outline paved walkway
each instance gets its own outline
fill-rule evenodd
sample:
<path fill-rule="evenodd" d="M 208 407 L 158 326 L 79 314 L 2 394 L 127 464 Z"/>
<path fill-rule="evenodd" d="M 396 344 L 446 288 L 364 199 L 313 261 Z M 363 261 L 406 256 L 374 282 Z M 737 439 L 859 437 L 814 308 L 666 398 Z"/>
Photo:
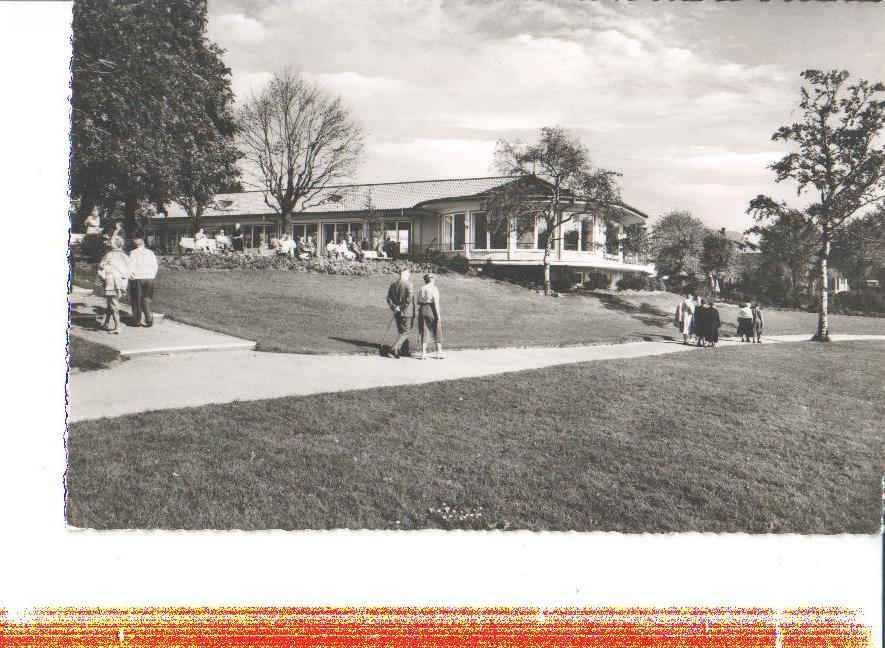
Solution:
<path fill-rule="evenodd" d="M 71 334 L 116 349 L 125 357 L 144 355 L 209 351 L 250 350 L 255 347 L 255 342 L 164 319 L 161 314 L 155 314 L 154 326 L 149 328 L 121 325 L 119 334 L 111 335 L 101 329 L 97 318 L 104 316 L 105 300 L 94 296 L 90 292 L 75 288 L 69 296 L 71 315 Z M 128 318 L 131 313 L 127 305 L 122 305 L 121 311 L 124 318 Z"/>
<path fill-rule="evenodd" d="M 281 354 L 250 351 L 233 351 L 135 357 L 105 370 L 72 373 L 69 384 L 69 421 L 116 416 L 150 410 L 187 407 L 244 400 L 251 400 L 409 384 L 416 384 L 498 374 L 579 362 L 641 357 L 702 350 L 673 342 L 635 342 L 622 344 L 556 348 L 534 348 L 449 351 L 444 360 L 393 359 L 376 356 Z M 765 337 L 765 344 L 808 341 L 809 334 Z M 885 340 L 885 335 L 834 335 L 832 340 Z M 752 346 L 734 341 L 723 341 L 720 346 Z"/>

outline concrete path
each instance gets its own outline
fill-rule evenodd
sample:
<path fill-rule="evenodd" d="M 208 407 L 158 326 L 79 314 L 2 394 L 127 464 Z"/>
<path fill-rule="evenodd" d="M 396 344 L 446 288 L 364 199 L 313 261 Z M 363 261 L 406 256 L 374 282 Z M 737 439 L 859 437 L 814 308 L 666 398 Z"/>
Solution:
<path fill-rule="evenodd" d="M 101 330 L 97 317 L 103 317 L 105 301 L 87 291 L 75 288 L 69 296 L 71 315 L 71 334 L 116 349 L 125 357 L 148 355 L 210 351 L 250 350 L 255 348 L 255 342 L 164 319 L 161 314 L 155 314 L 154 324 L 151 328 L 122 325 L 119 334 L 113 335 Z M 124 304 L 120 310 L 125 320 L 132 312 Z"/>
<path fill-rule="evenodd" d="M 702 350 L 674 342 L 635 342 L 622 344 L 556 348 L 535 348 L 450 351 L 443 360 L 393 359 L 376 356 L 280 354 L 249 351 L 235 351 L 137 357 L 104 370 L 72 373 L 69 382 L 69 421 L 74 421 L 122 415 L 151 410 L 188 407 L 210 404 L 408 384 L 416 384 L 498 374 L 579 362 L 641 357 Z M 810 335 L 766 336 L 765 344 L 808 341 Z M 885 335 L 834 335 L 832 340 L 885 340 Z M 722 341 L 721 346 L 753 346 L 734 341 Z"/>

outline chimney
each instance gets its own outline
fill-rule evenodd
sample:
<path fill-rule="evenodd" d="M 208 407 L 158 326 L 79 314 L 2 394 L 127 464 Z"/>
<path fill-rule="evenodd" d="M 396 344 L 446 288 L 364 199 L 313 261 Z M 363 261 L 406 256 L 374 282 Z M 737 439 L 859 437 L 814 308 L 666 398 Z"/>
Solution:
<path fill-rule="evenodd" d="M 724 236 L 726 231 L 726 229 L 725 227 L 721 227 L 720 229 L 720 233 Z"/>

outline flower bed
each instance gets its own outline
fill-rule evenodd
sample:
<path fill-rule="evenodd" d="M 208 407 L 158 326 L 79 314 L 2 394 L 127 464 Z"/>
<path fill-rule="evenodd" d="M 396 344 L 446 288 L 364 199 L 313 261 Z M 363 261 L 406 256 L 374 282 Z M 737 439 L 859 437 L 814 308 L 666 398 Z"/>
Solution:
<path fill-rule="evenodd" d="M 396 262 L 382 261 L 354 261 L 324 257 L 309 258 L 305 260 L 295 259 L 285 255 L 267 256 L 244 254 L 225 254 L 221 255 L 199 254 L 188 254 L 180 256 L 159 256 L 158 260 L 163 269 L 171 271 L 184 271 L 200 269 L 221 270 L 259 270 L 274 269 L 284 271 L 311 272 L 338 275 L 367 276 L 381 274 L 397 274 L 404 265 L 417 274 L 428 272 L 439 274 L 446 273 L 447 269 L 434 263 L 403 261 Z"/>

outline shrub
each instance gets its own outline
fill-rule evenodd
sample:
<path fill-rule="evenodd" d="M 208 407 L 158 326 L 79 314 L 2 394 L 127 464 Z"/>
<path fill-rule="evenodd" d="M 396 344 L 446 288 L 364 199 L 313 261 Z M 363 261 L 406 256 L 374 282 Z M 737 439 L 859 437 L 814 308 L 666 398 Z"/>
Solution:
<path fill-rule="evenodd" d="M 352 261 L 324 256 L 300 260 L 284 255 L 264 256 L 248 254 L 211 254 L 194 253 L 181 256 L 158 256 L 161 267 L 171 271 L 187 271 L 199 269 L 216 270 L 272 270 L 303 272 L 312 272 L 337 275 L 366 276 L 380 274 L 396 274 L 404 263 L 416 274 L 431 272 L 438 274 L 445 273 L 446 269 L 429 262 L 410 263 L 410 262 L 393 263 L 382 261 Z"/>
<path fill-rule="evenodd" d="M 449 258 L 447 264 L 448 268 L 455 272 L 466 274 L 470 269 L 470 264 L 468 259 L 461 255 L 456 255 Z"/>
<path fill-rule="evenodd" d="M 78 247 L 79 255 L 84 259 L 91 262 L 98 262 L 110 249 L 109 245 L 101 234 L 86 234 Z"/>
<path fill-rule="evenodd" d="M 587 275 L 587 278 L 584 283 L 584 288 L 592 290 L 595 289 L 608 289 L 611 283 L 611 279 L 607 274 L 600 272 L 595 272 Z"/>
<path fill-rule="evenodd" d="M 663 291 L 665 288 L 663 281 L 660 277 L 651 275 L 643 272 L 627 272 L 616 282 L 616 289 L 620 291 L 625 290 L 630 290 Z"/>
<path fill-rule="evenodd" d="M 554 272 L 551 278 L 551 288 L 557 293 L 565 293 L 571 291 L 575 285 L 574 276 L 572 272 L 566 270 L 559 272 Z"/>
<path fill-rule="evenodd" d="M 885 294 L 872 290 L 853 290 L 830 295 L 830 309 L 832 313 L 871 315 L 885 315 Z"/>

